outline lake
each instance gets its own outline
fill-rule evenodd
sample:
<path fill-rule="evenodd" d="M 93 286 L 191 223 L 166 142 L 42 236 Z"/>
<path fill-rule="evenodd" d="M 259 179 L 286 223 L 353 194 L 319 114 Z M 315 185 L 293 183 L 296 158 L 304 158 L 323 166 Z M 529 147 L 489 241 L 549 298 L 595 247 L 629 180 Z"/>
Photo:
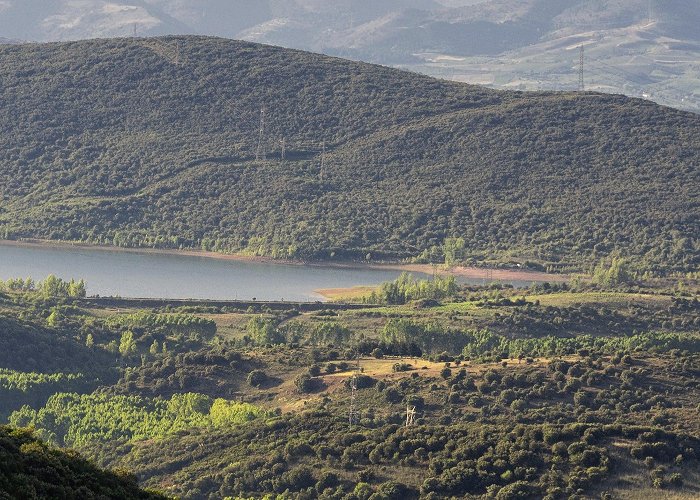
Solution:
<path fill-rule="evenodd" d="M 113 296 L 136 298 L 199 299 L 225 300 L 296 301 L 325 301 L 315 290 L 377 284 L 396 279 L 402 272 L 398 270 L 310 265 L 295 265 L 278 263 L 219 259 L 200 256 L 157 253 L 115 251 L 83 247 L 18 246 L 0 243 L 0 279 L 32 277 L 37 282 L 52 274 L 65 279 L 84 279 L 87 283 L 88 295 Z M 518 287 L 528 287 L 533 281 L 508 280 L 503 282 Z M 457 277 L 459 283 L 485 284 L 485 279 L 472 279 Z M 417 277 L 426 278 L 426 274 L 412 273 Z"/>
<path fill-rule="evenodd" d="M 325 300 L 315 290 L 329 288 L 342 288 L 363 285 L 373 285 L 395 279 L 402 273 L 396 270 L 290 265 L 261 262 L 228 260 L 185 255 L 110 251 L 80 247 L 25 247 L 0 244 L 0 279 L 32 277 L 37 282 L 52 274 L 65 279 L 85 279 L 89 295 L 153 298 L 233 300 L 275 300 L 310 301 Z"/>

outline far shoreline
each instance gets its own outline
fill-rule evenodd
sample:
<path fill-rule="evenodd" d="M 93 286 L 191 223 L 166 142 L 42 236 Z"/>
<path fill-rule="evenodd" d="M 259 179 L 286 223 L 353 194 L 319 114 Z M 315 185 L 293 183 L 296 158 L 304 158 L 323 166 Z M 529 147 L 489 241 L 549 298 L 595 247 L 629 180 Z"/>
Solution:
<path fill-rule="evenodd" d="M 0 246 L 8 246 L 22 248 L 68 249 L 82 249 L 94 251 L 159 255 L 185 256 L 242 262 L 261 263 L 276 265 L 323 267 L 327 268 L 393 270 L 429 275 L 452 276 L 470 279 L 479 279 L 495 281 L 523 281 L 560 283 L 568 281 L 568 275 L 516 269 L 482 268 L 477 267 L 457 266 L 446 268 L 429 264 L 423 264 L 392 262 L 364 263 L 352 261 L 339 262 L 325 261 L 304 261 L 296 259 L 276 259 L 269 257 L 256 256 L 240 254 L 227 254 L 203 250 L 185 249 L 137 248 L 88 244 L 90 243 L 32 239 L 0 240 Z"/>

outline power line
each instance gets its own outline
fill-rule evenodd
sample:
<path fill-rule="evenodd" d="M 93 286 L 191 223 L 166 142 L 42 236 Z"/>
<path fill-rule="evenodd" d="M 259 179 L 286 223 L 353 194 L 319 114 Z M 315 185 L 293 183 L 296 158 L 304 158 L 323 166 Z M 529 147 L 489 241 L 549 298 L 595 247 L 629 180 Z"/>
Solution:
<path fill-rule="evenodd" d="M 355 371 L 352 376 L 350 381 L 351 389 L 350 405 L 349 416 L 349 423 L 350 427 L 360 422 L 359 421 L 359 412 L 356 401 L 357 395 L 357 383 L 360 372 L 359 355 L 359 351 L 356 360 L 356 364 Z"/>
<path fill-rule="evenodd" d="M 321 158 L 320 171 L 320 181 L 322 182 L 324 179 L 325 159 L 326 148 L 326 144 L 325 139 L 322 144 Z"/>
<path fill-rule="evenodd" d="M 258 143 L 256 151 L 256 161 L 266 160 L 265 139 L 265 108 L 266 107 L 262 106 L 260 112 L 260 123 Z"/>
<path fill-rule="evenodd" d="M 141 45 L 148 48 L 162 57 L 168 60 L 176 66 L 181 64 L 181 58 L 180 41 L 176 40 L 172 44 L 165 41 L 154 38 L 152 39 L 144 40 Z"/>
<path fill-rule="evenodd" d="M 353 374 L 351 378 L 351 395 L 350 402 L 349 419 L 349 423 L 350 427 L 356 424 L 358 420 L 358 412 L 356 406 L 357 380 L 357 375 Z"/>
<path fill-rule="evenodd" d="M 407 406 L 406 413 L 406 421 L 405 426 L 408 427 L 415 425 L 416 407 L 417 406 Z"/>
<path fill-rule="evenodd" d="M 579 66 L 579 91 L 583 92 L 585 90 L 584 73 L 584 64 L 585 60 L 584 55 L 584 45 L 581 43 L 579 53 L 580 57 Z"/>

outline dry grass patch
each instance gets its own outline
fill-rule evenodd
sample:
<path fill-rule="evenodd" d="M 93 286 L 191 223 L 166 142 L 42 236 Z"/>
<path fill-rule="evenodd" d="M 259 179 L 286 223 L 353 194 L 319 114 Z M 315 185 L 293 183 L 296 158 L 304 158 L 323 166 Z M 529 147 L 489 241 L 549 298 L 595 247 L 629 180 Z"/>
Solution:
<path fill-rule="evenodd" d="M 361 302 L 361 299 L 370 295 L 370 294 L 379 288 L 375 286 L 355 286 L 357 287 L 343 288 L 338 288 L 320 289 L 313 291 L 316 293 L 333 302 Z"/>

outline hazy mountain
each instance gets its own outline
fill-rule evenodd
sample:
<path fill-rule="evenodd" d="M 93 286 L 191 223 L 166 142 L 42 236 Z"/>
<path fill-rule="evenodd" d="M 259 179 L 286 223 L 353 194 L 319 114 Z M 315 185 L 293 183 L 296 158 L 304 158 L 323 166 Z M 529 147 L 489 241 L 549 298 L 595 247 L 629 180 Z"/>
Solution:
<path fill-rule="evenodd" d="M 585 45 L 585 78 L 586 88 L 649 98 L 667 104 L 700 112 L 700 28 L 700 0 L 133 0 L 0 0 L 0 36 L 12 39 L 47 41 L 136 35 L 199 34 L 236 38 L 402 67 L 440 77 L 499 87 L 522 89 L 574 89 L 578 87 L 578 45 Z"/>
<path fill-rule="evenodd" d="M 196 33 L 230 37 L 236 37 L 244 30 L 260 26 L 284 26 L 286 21 L 293 25 L 302 25 L 327 34 L 350 22 L 364 23 L 393 12 L 415 8 L 430 10 L 445 6 L 431 0 L 185 0 L 0 0 L 0 35 L 27 40 L 48 41 L 115 36 L 131 36 L 135 30 L 139 35 L 157 35 L 167 33 Z"/>
<path fill-rule="evenodd" d="M 493 0 L 475 7 L 456 9 L 434 16 L 434 21 L 449 24 L 454 32 L 462 35 L 461 46 L 454 43 L 461 41 L 456 34 L 445 41 L 444 45 L 433 44 L 432 49 L 413 54 L 422 61 L 407 63 L 405 67 L 437 76 L 502 88 L 567 90 L 578 87 L 579 47 L 584 46 L 584 80 L 586 89 L 644 97 L 663 104 L 700 111 L 700 64 L 700 2 L 696 0 L 618 0 L 614 1 L 584 0 L 553 1 L 547 0 Z"/>

